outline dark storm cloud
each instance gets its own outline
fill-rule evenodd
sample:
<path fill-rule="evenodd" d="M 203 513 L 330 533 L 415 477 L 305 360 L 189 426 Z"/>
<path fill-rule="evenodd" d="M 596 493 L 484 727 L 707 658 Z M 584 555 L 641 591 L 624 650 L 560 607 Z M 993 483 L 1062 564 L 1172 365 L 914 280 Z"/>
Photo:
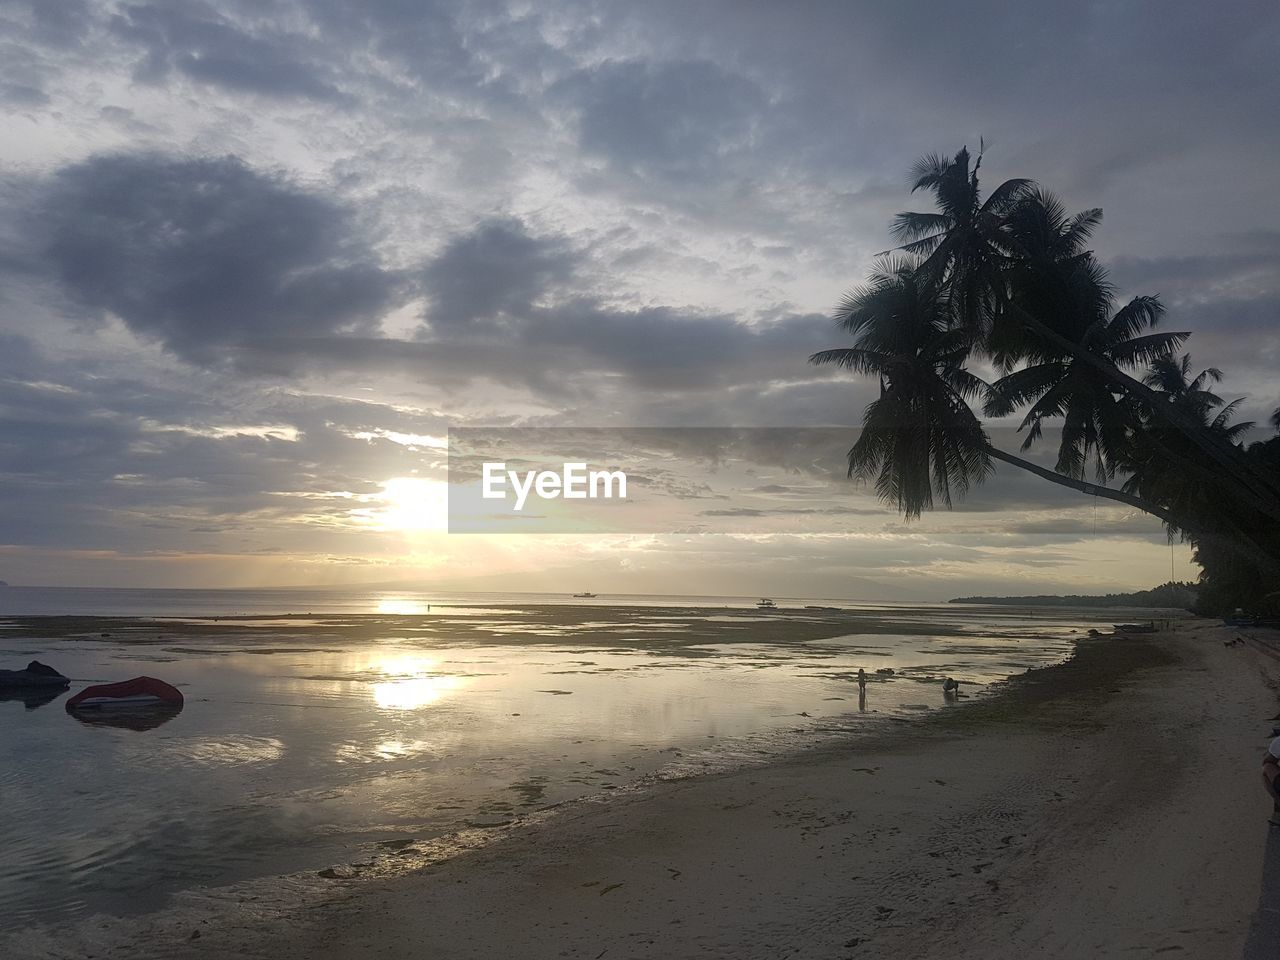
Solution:
<path fill-rule="evenodd" d="M 522 332 L 531 342 L 552 345 L 564 355 L 577 355 L 598 370 L 625 374 L 639 387 L 657 390 L 672 389 L 704 390 L 750 381 L 762 384 L 773 377 L 805 375 L 805 359 L 827 335 L 825 319 L 814 315 L 792 316 L 772 324 L 748 325 L 729 315 L 705 315 L 660 307 L 626 311 L 606 308 L 586 298 L 532 314 Z"/>
<path fill-rule="evenodd" d="M 4 16 L 6 25 L 13 33 L 19 33 L 32 42 L 57 48 L 65 48 L 78 43 L 83 39 L 93 19 L 91 8 L 87 0 L 4 0 L 0 5 L 0 15 Z"/>
<path fill-rule="evenodd" d="M 342 99 L 339 90 L 323 77 L 323 71 L 314 61 L 318 52 L 303 53 L 308 44 L 301 36 L 258 26 L 258 35 L 236 25 L 209 3 L 125 5 L 109 22 L 114 34 L 145 51 L 134 72 L 137 79 L 146 83 L 161 84 L 175 71 L 193 80 L 226 88 L 232 91 L 286 98 L 298 97 L 326 101 Z"/>
<path fill-rule="evenodd" d="M 1163 257 L 1121 256 L 1113 261 L 1113 278 L 1128 293 L 1159 291 L 1166 306 L 1165 329 L 1194 331 L 1185 348 L 1192 355 L 1196 371 L 1211 366 L 1223 370 L 1226 379 L 1219 392 L 1233 400 L 1244 383 L 1251 391 L 1238 419 L 1266 420 L 1280 398 L 1280 387 L 1275 383 L 1274 372 L 1280 365 L 1280 232 L 1266 230 L 1219 238 L 1214 253 Z"/>
<path fill-rule="evenodd" d="M 507 84 L 498 72 L 478 62 L 469 47 L 469 37 L 459 20 L 466 7 L 432 0 L 365 0 L 357 4 L 344 0 L 305 0 L 303 8 L 336 51 L 362 50 L 369 47 L 419 83 L 473 94 L 482 90 L 489 95 L 505 96 Z M 501 4 L 473 4 L 469 12 L 481 19 L 490 18 L 496 26 L 514 19 Z"/>
<path fill-rule="evenodd" d="M 0 49 L 0 97 L 0 101 L 18 108 L 29 108 L 43 105 L 49 100 L 42 87 L 48 72 L 39 61 L 27 51 L 10 45 Z"/>
<path fill-rule="evenodd" d="M 485 221 L 467 234 L 456 237 L 428 264 L 423 272 L 427 294 L 431 302 L 431 326 L 438 334 L 479 320 L 481 326 L 492 326 L 504 315 L 527 313 L 535 301 L 551 286 L 564 284 L 572 275 L 575 258 L 567 242 L 559 238 L 534 238 L 517 218 Z"/>
<path fill-rule="evenodd" d="M 487 220 L 446 242 L 439 254 L 427 262 L 420 273 L 427 309 L 418 340 L 408 341 L 353 335 L 317 328 L 292 335 L 271 336 L 271 331 L 225 344 L 237 366 L 249 372 L 286 376 L 311 367 L 413 372 L 440 386 L 460 387 L 478 380 L 522 385 L 549 399 L 588 393 L 602 381 L 622 377 L 628 385 L 648 391 L 705 391 L 745 384 L 756 390 L 776 379 L 811 376 L 806 357 L 831 341 L 831 323 L 823 316 L 787 314 L 749 325 L 733 315 L 667 307 L 623 308 L 579 293 L 578 276 L 588 271 L 588 257 L 561 235 L 534 235 L 520 219 Z"/>
<path fill-rule="evenodd" d="M 627 309 L 610 306 L 597 297 L 580 295 L 570 281 L 587 266 L 565 237 L 533 235 L 520 220 L 480 223 L 475 229 L 450 241 L 424 271 L 429 307 L 427 341 L 447 349 L 477 338 L 494 338 L 499 349 L 473 357 L 481 363 L 470 371 L 475 376 L 495 374 L 544 385 L 580 375 L 623 374 L 636 386 L 649 389 L 706 389 L 748 379 L 759 380 L 788 369 L 792 374 L 804 372 L 804 359 L 831 337 L 830 325 L 823 317 L 787 315 L 771 322 L 749 325 L 730 315 L 662 307 Z M 539 304 L 546 297 L 557 302 Z"/>
<path fill-rule="evenodd" d="M 226 347 L 261 338 L 368 331 L 393 301 L 401 280 L 375 262 L 343 207 L 281 178 L 258 173 L 236 158 L 182 159 L 153 154 L 98 156 L 59 171 L 39 193 L 29 214 L 31 234 L 44 243 L 34 256 L 92 316 L 115 314 L 140 336 L 158 340 L 180 357 L 203 364 L 215 361 Z"/>
<path fill-rule="evenodd" d="M 60 51 L 69 49 L 80 43 L 92 19 L 87 3 L 83 0 L 0 0 L 0 80 L 0 102 L 21 109 L 45 105 L 49 99 L 44 86 L 58 73 L 56 64 L 44 51 Z"/>
<path fill-rule="evenodd" d="M 661 178 L 708 179 L 729 154 L 747 147 L 754 119 L 765 104 L 764 94 L 751 82 L 704 60 L 658 63 L 639 61 L 608 61 L 566 78 L 552 91 L 577 108 L 579 145 L 588 153 L 605 158 L 615 169 L 631 174 Z"/>

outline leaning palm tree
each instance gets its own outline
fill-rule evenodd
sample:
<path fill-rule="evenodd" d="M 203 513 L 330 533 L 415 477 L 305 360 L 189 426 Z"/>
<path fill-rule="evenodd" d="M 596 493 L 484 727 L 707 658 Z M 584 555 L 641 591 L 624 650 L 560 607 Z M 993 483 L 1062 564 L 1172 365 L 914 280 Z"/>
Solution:
<path fill-rule="evenodd" d="M 1102 217 L 1096 209 L 1068 218 L 1060 202 L 1025 179 L 1005 181 L 983 202 L 977 175 L 982 156 L 971 166 L 967 149 L 952 158 L 929 156 L 916 165 L 913 188 L 931 191 L 939 210 L 929 213 L 902 213 L 892 227 L 904 250 L 925 257 L 919 268 L 950 293 L 957 324 L 972 332 L 975 352 L 991 357 L 1000 369 L 1013 370 L 1030 353 L 1052 351 L 1092 368 L 1116 393 L 1147 403 L 1156 418 L 1184 433 L 1202 454 L 1219 466 L 1221 492 L 1251 509 L 1280 521 L 1280 482 L 1243 454 L 1240 448 L 1209 431 L 1179 407 L 1161 403 L 1156 391 L 1072 332 L 1072 298 L 1063 296 L 1064 276 L 1094 260 L 1082 247 Z M 1099 312 L 1086 306 L 1085 315 L 1093 319 Z M 1158 300 L 1149 297 L 1148 309 L 1158 309 Z M 1098 296 L 1105 296 L 1105 287 L 1097 287 Z"/>
<path fill-rule="evenodd" d="M 1136 495 L 1054 472 L 994 446 L 969 403 L 990 391 L 986 383 L 965 368 L 972 347 L 970 334 L 957 324 L 949 295 L 919 271 L 919 262 L 901 258 L 884 262 L 865 286 L 848 295 L 835 315 L 838 326 L 854 335 L 854 346 L 817 352 L 809 359 L 815 364 L 831 364 L 880 379 L 880 396 L 865 409 L 861 433 L 848 454 L 849 476 L 873 482 L 879 496 L 912 519 L 939 502 L 950 508 L 954 499 L 990 475 L 996 459 L 1075 490 L 1130 505 L 1170 522 L 1174 520 L 1163 508 Z"/>
<path fill-rule="evenodd" d="M 964 150 L 952 159 L 929 157 L 917 167 L 913 188 L 932 191 L 939 210 L 931 214 L 901 214 L 893 226 L 905 257 L 889 263 L 842 304 L 836 319 L 855 338 L 852 347 L 820 352 L 810 359 L 880 377 L 880 397 L 866 408 L 863 433 L 849 452 L 849 474 L 874 480 L 879 493 L 910 518 L 939 502 L 946 505 L 986 477 L 997 459 L 1078 491 L 1138 507 L 1190 539 L 1231 580 L 1242 565 L 1259 578 L 1280 578 L 1280 438 L 1243 449 L 1240 431 L 1207 387 L 1215 373 L 1190 378 L 1190 365 L 1170 358 L 1187 334 L 1154 331 L 1163 311 L 1156 297 L 1138 297 L 1117 309 L 1111 284 L 1086 243 L 1101 217 L 1097 210 L 1069 217 L 1060 201 L 1025 180 L 1007 181 L 983 201 L 975 163 Z M 1061 419 L 1064 428 L 1055 471 L 993 446 L 969 402 L 981 395 L 990 416 L 1022 412 L 1028 441 L 1034 444 L 1047 420 Z M 970 361 L 993 361 L 999 376 L 989 388 L 969 371 Z M 1123 470 L 1135 474 L 1120 490 L 1105 484 Z M 1100 484 L 1082 479 L 1091 462 Z M 1145 379 L 1136 368 L 1151 365 Z"/>
<path fill-rule="evenodd" d="M 951 507 L 954 492 L 963 493 L 990 473 L 989 442 L 965 398 L 978 396 L 985 384 L 963 368 L 970 347 L 964 332 L 951 329 L 953 317 L 947 297 L 916 271 L 917 264 L 905 258 L 885 262 L 865 286 L 847 297 L 837 315 L 839 325 L 855 335 L 855 347 L 825 350 L 810 357 L 813 363 L 834 365 L 880 378 L 880 396 L 865 409 L 863 430 L 848 455 L 850 476 L 873 481 L 879 495 L 912 519 L 933 506 L 935 497 Z"/>
<path fill-rule="evenodd" d="M 931 192 L 938 208 L 935 212 L 903 212 L 891 224 L 891 233 L 902 244 L 898 249 L 910 255 L 921 257 L 920 272 L 939 283 L 946 282 L 952 298 L 956 318 L 985 334 L 999 323 L 1004 299 L 1002 278 L 1008 253 L 1008 241 L 1003 228 L 1007 218 L 1034 186 L 1031 180 L 1011 179 L 1001 184 L 983 200 L 978 177 L 983 152 L 973 159 L 964 147 L 952 159 L 936 153 L 920 159 L 911 171 L 911 193 L 923 190 Z"/>
<path fill-rule="evenodd" d="M 1174 515 L 1181 518 L 1212 518 L 1231 527 L 1240 537 L 1251 536 L 1243 532 L 1251 525 L 1249 516 L 1228 516 L 1215 485 L 1213 471 L 1202 463 L 1195 446 L 1177 431 L 1169 430 L 1145 414 L 1141 427 L 1124 447 L 1121 467 L 1129 475 L 1122 489 L 1167 505 Z M 1207 368 L 1193 376 L 1190 354 L 1184 354 L 1180 358 L 1162 357 L 1152 361 L 1143 381 L 1164 395 L 1167 403 L 1178 406 L 1226 442 L 1238 443 L 1255 425 L 1249 421 L 1231 422 L 1241 398 L 1227 403 L 1209 387 L 1222 381 L 1222 372 L 1216 368 Z M 1171 533 L 1185 533 L 1184 528 L 1171 528 Z"/>
<path fill-rule="evenodd" d="M 1100 358 L 1120 370 L 1130 370 L 1165 359 L 1189 336 L 1181 332 L 1153 332 L 1164 312 L 1157 298 L 1138 296 L 1113 313 L 1114 295 L 1105 272 L 1091 255 L 1078 249 L 1086 232 L 1079 217 L 1068 218 L 1054 199 L 1037 193 L 1015 219 L 1013 230 L 1017 246 L 1035 266 L 1039 282 L 1016 286 L 1018 297 L 1049 319 L 1059 333 L 1090 356 Z M 1081 478 L 1091 460 L 1099 483 L 1111 480 L 1135 424 L 1136 404 L 1095 366 L 1039 337 L 1022 335 L 1008 358 L 1018 357 L 1025 365 L 992 383 L 983 412 L 998 418 L 1027 407 L 1020 428 L 1028 431 L 1021 449 L 1026 450 L 1041 438 L 1045 420 L 1061 418 L 1062 424 L 1056 471 Z"/>

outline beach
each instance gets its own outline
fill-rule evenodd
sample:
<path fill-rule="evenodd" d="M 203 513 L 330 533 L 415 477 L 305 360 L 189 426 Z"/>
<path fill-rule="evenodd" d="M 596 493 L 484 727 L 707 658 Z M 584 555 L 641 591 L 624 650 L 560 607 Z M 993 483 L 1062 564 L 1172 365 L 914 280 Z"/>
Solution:
<path fill-rule="evenodd" d="M 474 830 L 415 847 L 425 866 L 383 876 L 338 870 L 185 894 L 165 910 L 143 918 L 108 920 L 12 942 L 6 955 L 129 957 L 785 957 L 1239 957 L 1258 901 L 1270 809 L 1256 773 L 1276 709 L 1277 662 L 1247 645 L 1223 646 L 1235 633 L 1199 620 L 1156 635 L 1080 641 L 1071 661 L 1010 680 L 995 696 L 844 743 L 834 742 L 735 770 L 643 784 L 607 797 L 567 803 L 490 831 Z"/>
<path fill-rule="evenodd" d="M 814 609 L 796 604 L 762 613 L 748 600 L 735 605 L 566 604 L 499 601 L 442 604 L 437 597 L 414 613 L 334 613 L 167 616 L 0 617 L 0 662 L 57 664 L 74 688 L 148 674 L 175 685 L 188 702 L 176 715 L 67 714 L 59 689 L 34 699 L 0 693 L 0 787 L 9 817 L 24 825 L 0 867 L 0 929 L 150 913 L 184 891 L 358 863 L 361 875 L 413 865 L 423 842 L 440 842 L 467 830 L 491 831 L 578 800 L 627 792 L 646 782 L 757 764 L 974 703 L 1003 678 L 1064 660 L 1091 620 L 1077 613 L 933 607 Z M 948 700 L 939 687 L 947 675 L 963 680 L 966 697 Z M 377 605 L 402 611 L 409 603 L 400 595 Z M 271 602 L 316 603 L 310 596 L 273 597 Z M 864 667 L 870 680 L 860 695 L 855 677 Z M 58 757 L 55 764 L 30 764 L 40 754 Z"/>

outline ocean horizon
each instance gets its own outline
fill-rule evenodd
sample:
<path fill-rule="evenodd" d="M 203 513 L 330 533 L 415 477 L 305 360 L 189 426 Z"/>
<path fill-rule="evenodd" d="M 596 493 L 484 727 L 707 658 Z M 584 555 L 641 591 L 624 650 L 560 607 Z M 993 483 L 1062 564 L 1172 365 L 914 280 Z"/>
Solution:
<path fill-rule="evenodd" d="M 398 588 L 384 585 L 327 587 L 227 588 L 156 588 L 33 586 L 10 585 L 0 589 L 0 616 L 145 616 L 164 617 L 278 615 L 319 613 L 332 614 L 426 614 L 432 606 L 492 604 L 560 604 L 576 606 L 607 605 L 615 606 L 754 607 L 761 597 L 747 596 L 600 593 L 586 599 L 567 593 L 503 591 L 457 591 Z M 864 598 L 772 596 L 776 603 L 794 605 L 837 605 L 852 608 L 897 608 L 932 607 L 946 602 L 877 601 Z"/>

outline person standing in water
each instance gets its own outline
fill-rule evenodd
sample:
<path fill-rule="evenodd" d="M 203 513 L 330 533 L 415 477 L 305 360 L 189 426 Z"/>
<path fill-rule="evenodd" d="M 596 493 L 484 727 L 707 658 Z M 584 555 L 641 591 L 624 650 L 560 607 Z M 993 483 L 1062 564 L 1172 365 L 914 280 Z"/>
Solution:
<path fill-rule="evenodd" d="M 1274 826 L 1280 826 L 1280 782 L 1277 782 L 1280 777 L 1280 737 L 1275 737 L 1271 742 L 1262 760 L 1262 771 L 1264 786 L 1268 794 L 1273 800 L 1273 811 L 1269 822 Z"/>

